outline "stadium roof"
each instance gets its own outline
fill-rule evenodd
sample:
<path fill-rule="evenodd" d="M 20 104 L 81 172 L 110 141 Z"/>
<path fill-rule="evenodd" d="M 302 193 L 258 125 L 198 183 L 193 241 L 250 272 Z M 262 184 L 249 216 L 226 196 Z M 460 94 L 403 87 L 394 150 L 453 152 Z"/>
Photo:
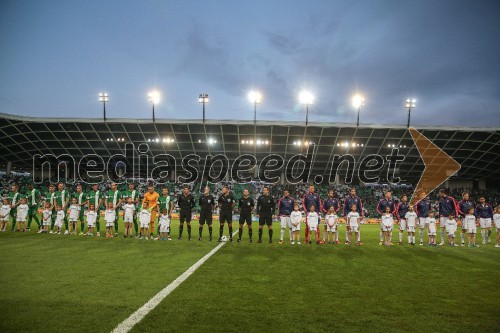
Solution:
<path fill-rule="evenodd" d="M 6 162 L 11 161 L 16 170 L 30 171 L 33 164 L 32 159 L 34 154 L 70 154 L 77 160 L 85 155 L 96 154 L 106 158 L 116 154 L 123 154 L 125 143 L 130 142 L 135 144 L 148 143 L 152 154 L 170 154 L 179 160 L 189 154 L 208 155 L 225 154 L 231 162 L 243 153 L 253 154 L 259 163 L 267 154 L 274 153 L 283 157 L 285 162 L 294 155 L 307 152 L 308 147 L 303 142 L 313 142 L 316 148 L 311 170 L 312 176 L 330 174 L 332 155 L 352 154 L 356 159 L 356 163 L 369 154 L 390 155 L 393 144 L 406 159 L 400 164 L 399 175 L 403 182 L 413 182 L 419 179 L 423 169 L 419 154 L 406 127 L 397 125 L 360 125 L 332 123 L 308 123 L 273 121 L 258 121 L 254 127 L 253 121 L 228 120 L 207 120 L 205 124 L 198 120 L 177 120 L 157 119 L 155 123 L 148 119 L 118 119 L 46 118 L 25 117 L 0 113 L 0 169 L 5 169 Z M 498 128 L 418 127 L 417 129 L 456 160 L 462 167 L 455 177 L 462 179 L 500 178 L 500 132 Z M 250 140 L 261 141 L 261 145 L 249 144 Z M 382 171 L 386 171 L 387 163 Z"/>

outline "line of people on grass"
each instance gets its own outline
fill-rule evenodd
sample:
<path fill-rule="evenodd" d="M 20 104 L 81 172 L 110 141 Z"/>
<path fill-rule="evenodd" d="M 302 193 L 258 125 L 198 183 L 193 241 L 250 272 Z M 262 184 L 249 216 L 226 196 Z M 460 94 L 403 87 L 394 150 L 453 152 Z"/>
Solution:
<path fill-rule="evenodd" d="M 119 210 L 123 212 L 124 238 L 129 238 L 171 240 L 171 220 L 175 201 L 179 208 L 179 232 L 178 239 L 182 239 L 185 223 L 187 227 L 187 238 L 191 239 L 191 221 L 195 200 L 189 186 L 183 186 L 182 193 L 174 200 L 165 187 L 161 191 L 161 195 L 155 191 L 154 185 L 150 185 L 141 200 L 134 184 L 129 184 L 127 191 L 119 191 L 113 182 L 107 194 L 100 191 L 97 184 L 93 185 L 92 190 L 84 194 L 81 185 L 77 185 L 74 192 L 70 193 L 60 181 L 55 185 L 50 185 L 47 192 L 42 194 L 32 184 L 28 184 L 26 193 L 19 193 L 18 185 L 12 185 L 8 197 L 3 198 L 0 210 L 0 231 L 7 231 L 7 223 L 11 221 L 11 229 L 23 232 L 29 231 L 33 220 L 38 225 L 38 233 L 50 233 L 61 234 L 64 226 L 66 235 L 76 235 L 80 221 L 80 235 L 101 236 L 101 211 L 103 211 L 106 238 L 118 237 Z M 328 191 L 328 196 L 322 201 L 312 184 L 300 203 L 296 202 L 284 188 L 282 197 L 276 201 L 269 193 L 269 187 L 263 188 L 256 205 L 248 190 L 244 189 L 242 197 L 236 200 L 226 185 L 222 189 L 222 193 L 216 200 L 207 186 L 198 198 L 199 212 L 199 240 L 202 240 L 204 224 L 208 225 L 209 241 L 213 238 L 212 232 L 213 210 L 218 207 L 220 225 L 218 241 L 223 241 L 224 225 L 228 224 L 229 242 L 233 242 L 233 212 L 239 212 L 238 242 L 242 241 L 244 226 L 248 228 L 249 241 L 253 242 L 252 214 L 256 213 L 258 220 L 258 242 L 262 242 L 264 225 L 268 227 L 269 242 L 272 242 L 273 234 L 272 222 L 277 215 L 280 223 L 280 243 L 284 242 L 284 234 L 288 227 L 291 244 L 300 244 L 300 234 L 301 224 L 305 223 L 305 241 L 310 244 L 332 243 L 339 244 L 339 226 L 343 218 L 346 225 L 346 244 L 361 245 L 361 226 L 364 222 L 363 207 L 355 188 L 351 188 L 341 205 L 334 190 Z M 469 247 L 477 247 L 475 236 L 478 223 L 481 228 L 482 243 L 489 243 L 493 224 L 497 229 L 496 247 L 500 247 L 500 206 L 494 211 L 482 195 L 477 205 L 470 199 L 468 191 L 462 194 L 463 199 L 457 203 L 443 188 L 440 192 L 438 212 L 434 212 L 427 197 L 410 206 L 407 195 L 402 195 L 399 204 L 394 201 L 389 190 L 378 203 L 376 211 L 380 214 L 380 245 L 392 246 L 392 232 L 395 222 L 399 227 L 399 244 L 403 245 L 403 233 L 407 233 L 408 245 L 416 245 L 416 230 L 419 229 L 420 246 L 424 244 L 424 230 L 428 235 L 428 245 L 435 246 L 438 227 L 440 227 L 441 245 L 459 246 L 455 241 L 456 229 L 461 225 L 461 245 L 465 247 L 465 236 Z M 38 216 L 39 203 L 43 204 L 40 220 Z M 339 213 L 342 205 L 343 214 Z"/>

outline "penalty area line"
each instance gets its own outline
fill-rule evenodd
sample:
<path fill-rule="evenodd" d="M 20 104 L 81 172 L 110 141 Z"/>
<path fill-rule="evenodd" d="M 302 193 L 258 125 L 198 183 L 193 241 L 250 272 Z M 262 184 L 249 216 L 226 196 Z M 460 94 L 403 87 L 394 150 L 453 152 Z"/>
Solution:
<path fill-rule="evenodd" d="M 162 301 L 181 284 L 201 266 L 205 262 L 221 248 L 227 242 L 222 242 L 200 259 L 183 273 L 153 297 L 141 307 L 114 328 L 111 333 L 124 333 L 128 332 L 138 323 Z M 233 236 L 238 232 L 236 231 Z"/>

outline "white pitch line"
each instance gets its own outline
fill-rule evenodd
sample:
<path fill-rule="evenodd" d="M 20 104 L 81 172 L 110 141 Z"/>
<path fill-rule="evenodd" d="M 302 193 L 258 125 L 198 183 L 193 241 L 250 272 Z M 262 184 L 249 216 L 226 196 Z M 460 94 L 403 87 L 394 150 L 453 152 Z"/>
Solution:
<path fill-rule="evenodd" d="M 194 264 L 167 286 L 150 299 L 150 300 L 132 314 L 113 329 L 111 333 L 124 333 L 128 332 L 138 323 L 162 301 L 202 265 L 206 261 L 222 247 L 226 244 L 226 242 L 222 242 Z M 238 232 L 237 231 L 233 233 L 233 236 Z"/>

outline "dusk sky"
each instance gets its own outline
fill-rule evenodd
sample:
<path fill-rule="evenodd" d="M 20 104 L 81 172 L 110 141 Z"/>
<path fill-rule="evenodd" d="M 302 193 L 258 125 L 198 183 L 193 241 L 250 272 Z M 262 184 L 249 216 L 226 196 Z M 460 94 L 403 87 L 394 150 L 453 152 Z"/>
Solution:
<path fill-rule="evenodd" d="M 0 112 L 28 116 L 69 117 L 102 117 L 102 105 L 97 101 L 99 91 L 109 92 L 108 118 L 151 118 L 151 106 L 147 100 L 148 92 L 157 88 L 162 97 L 157 107 L 157 118 L 200 119 L 202 108 L 197 99 L 199 93 L 208 93 L 211 99 L 207 109 L 207 119 L 253 120 L 253 107 L 247 99 L 248 90 L 259 89 L 264 97 L 258 108 L 258 119 L 282 121 L 304 121 L 305 110 L 296 97 L 303 88 L 316 95 L 308 118 L 313 122 L 356 122 L 356 113 L 351 104 L 351 97 L 356 91 L 365 95 L 366 105 L 361 111 L 361 123 L 406 125 L 407 116 L 403 101 L 409 96 L 417 99 L 417 107 L 412 113 L 412 124 L 426 126 L 500 126 L 500 5 L 498 1 L 427 0 L 403 1 L 271 0 L 239 1 L 122 1 L 2 0 L 0 4 Z"/>

